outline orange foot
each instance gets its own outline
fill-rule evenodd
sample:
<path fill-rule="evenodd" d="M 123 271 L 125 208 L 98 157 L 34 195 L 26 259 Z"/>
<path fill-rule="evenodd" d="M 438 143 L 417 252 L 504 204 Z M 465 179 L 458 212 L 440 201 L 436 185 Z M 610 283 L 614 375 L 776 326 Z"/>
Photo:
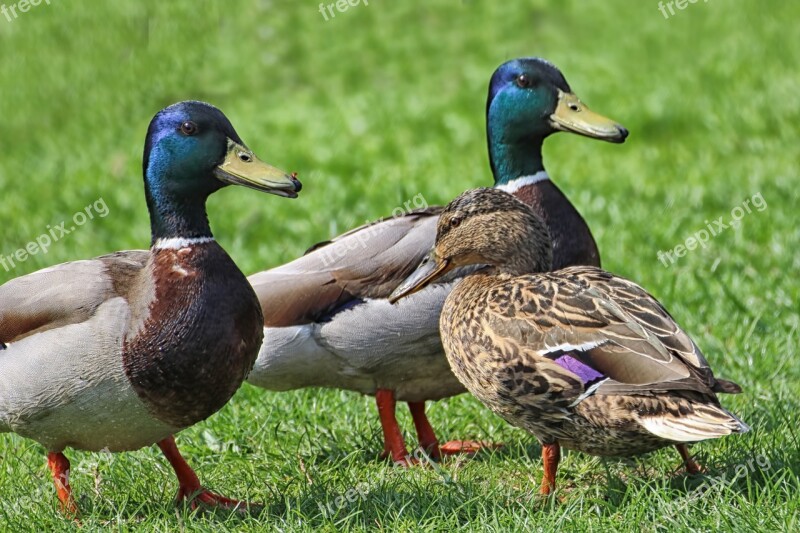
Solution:
<path fill-rule="evenodd" d="M 440 446 L 438 440 L 425 412 L 425 402 L 408 402 L 409 407 L 416 429 L 419 441 L 419 446 L 428 453 L 432 458 L 436 460 L 440 459 L 442 455 L 473 454 L 484 448 L 498 448 L 502 446 L 501 444 L 494 444 L 482 441 L 458 440 L 450 441 Z"/>
<path fill-rule="evenodd" d="M 394 464 L 407 467 L 417 464 L 419 462 L 409 455 L 395 414 L 396 408 L 396 403 L 393 391 L 388 389 L 378 389 L 375 396 L 384 438 L 384 450 L 381 455 L 381 459 L 390 458 Z"/>
<path fill-rule="evenodd" d="M 205 507 L 222 509 L 233 511 L 242 511 L 247 509 L 250 504 L 222 496 L 204 488 L 200 487 L 180 486 L 176 499 L 177 503 L 188 501 L 191 509 L 194 510 L 198 509 L 201 505 Z"/>
<path fill-rule="evenodd" d="M 544 473 L 540 490 L 540 494 L 545 495 L 549 495 L 555 491 L 556 485 L 556 477 L 558 465 L 560 461 L 560 445 L 557 441 L 553 443 L 542 443 L 542 450 L 543 467 Z"/>
<path fill-rule="evenodd" d="M 500 448 L 504 445 L 500 443 L 492 443 L 485 441 L 461 440 L 454 440 L 446 443 L 440 447 L 441 453 L 446 455 L 465 454 L 474 454 L 483 449 L 496 449 Z"/>
<path fill-rule="evenodd" d="M 157 443 L 172 466 L 179 481 L 179 487 L 176 502 L 188 501 L 193 510 L 198 508 L 201 503 L 205 507 L 242 512 L 257 512 L 262 506 L 230 499 L 219 495 L 202 487 L 196 474 L 181 455 L 175 443 L 174 437 L 171 436 Z"/>

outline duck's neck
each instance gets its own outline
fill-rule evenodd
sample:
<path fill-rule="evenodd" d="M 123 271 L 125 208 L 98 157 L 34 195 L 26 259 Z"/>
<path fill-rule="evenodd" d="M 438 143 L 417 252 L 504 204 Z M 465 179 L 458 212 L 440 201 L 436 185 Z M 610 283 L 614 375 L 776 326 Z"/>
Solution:
<path fill-rule="evenodd" d="M 524 186 L 548 179 L 542 160 L 542 150 L 543 138 L 533 137 L 522 140 L 517 139 L 511 140 L 507 139 L 503 132 L 493 125 L 490 118 L 487 127 L 490 162 L 495 181 L 495 186 L 512 193 Z"/>
<path fill-rule="evenodd" d="M 145 187 L 146 197 L 151 223 L 151 246 L 159 241 L 174 240 L 204 241 L 213 239 L 207 216 L 206 207 L 207 193 L 187 193 L 169 185 L 171 181 L 166 177 L 148 173 L 145 178 Z"/>
<path fill-rule="evenodd" d="M 525 195 L 526 189 L 542 182 L 552 183 L 549 180 L 549 176 L 544 169 L 531 175 L 526 175 L 520 176 L 506 183 L 500 184 L 496 184 L 495 187 L 508 193 L 516 196 L 520 199 L 530 204 Z"/>
<path fill-rule="evenodd" d="M 553 268 L 558 269 L 573 265 L 589 265 L 600 266 L 599 252 L 586 222 L 566 197 L 550 179 L 544 168 L 542 157 L 542 145 L 545 137 L 530 138 L 523 142 L 509 142 L 502 129 L 493 125 L 491 114 L 487 124 L 489 144 L 490 161 L 495 180 L 495 187 L 514 195 L 520 200 L 532 207 L 537 214 L 543 218 L 548 227 L 553 244 Z"/>

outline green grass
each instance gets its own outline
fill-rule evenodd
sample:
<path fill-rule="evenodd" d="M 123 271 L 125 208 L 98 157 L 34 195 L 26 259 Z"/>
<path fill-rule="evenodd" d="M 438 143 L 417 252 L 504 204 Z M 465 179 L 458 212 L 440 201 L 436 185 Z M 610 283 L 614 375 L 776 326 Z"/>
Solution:
<path fill-rule="evenodd" d="M 467 395 L 434 404 L 428 411 L 441 438 L 484 438 L 505 443 L 504 449 L 465 461 L 449 460 L 439 468 L 395 469 L 375 459 L 382 442 L 373 400 L 349 392 L 310 390 L 276 394 L 245 386 L 222 412 L 178 435 L 180 447 L 205 484 L 225 494 L 266 503 L 266 512 L 255 519 L 196 514 L 174 507 L 175 477 L 154 448 L 115 456 L 68 451 L 86 529 L 153 530 L 413 530 L 797 530 L 800 525 L 798 316 L 800 255 L 798 161 L 800 6 L 796 3 L 698 1 L 665 21 L 654 0 L 482 2 L 476 0 L 396 2 L 373 0 L 325 22 L 315 3 L 291 0 L 227 3 L 206 1 L 83 3 L 51 0 L 8 22 L 0 15 L 0 147 L 0 255 L 8 255 L 102 196 L 110 211 L 7 272 L 0 267 L 0 283 L 53 264 L 148 245 L 149 227 L 141 184 L 141 151 L 146 125 L 156 110 L 179 99 L 202 98 L 222 108 L 257 154 L 275 165 L 300 172 L 305 187 L 300 199 L 291 202 L 241 189 L 224 191 L 210 200 L 209 211 L 215 234 L 247 274 L 296 258 L 311 244 L 391 211 L 419 193 L 431 204 L 446 202 L 464 189 L 490 183 L 484 137 L 485 88 L 492 70 L 508 57 L 540 54 L 561 67 L 577 94 L 595 110 L 622 122 L 633 132 L 627 144 L 616 146 L 560 134 L 548 141 L 545 151 L 547 169 L 591 224 L 608 269 L 637 281 L 657 295 L 701 346 L 719 376 L 739 381 L 746 392 L 722 400 L 754 428 L 748 435 L 699 444 L 693 450 L 710 470 L 707 478 L 687 478 L 679 471 L 677 454 L 670 449 L 630 462 L 607 462 L 577 453 L 567 454 L 559 473 L 559 499 L 547 502 L 534 495 L 542 472 L 535 438 L 500 421 Z M 60 517 L 41 446 L 11 434 L 0 436 L 0 531 L 37 531 L 75 528 Z M 768 205 L 666 269 L 656 257 L 759 192 Z M 337 498 L 356 486 L 366 495 L 336 508 Z M 401 423 L 410 430 L 410 417 L 401 409 Z"/>

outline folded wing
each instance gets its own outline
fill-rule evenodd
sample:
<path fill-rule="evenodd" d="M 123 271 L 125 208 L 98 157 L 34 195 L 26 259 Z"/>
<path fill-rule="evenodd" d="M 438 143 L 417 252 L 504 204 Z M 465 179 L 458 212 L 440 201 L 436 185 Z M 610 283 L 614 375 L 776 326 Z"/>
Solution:
<path fill-rule="evenodd" d="M 44 331 L 88 320 L 99 306 L 110 298 L 127 295 L 131 288 L 131 282 L 138 272 L 145 267 L 149 256 L 147 251 L 138 250 L 119 252 L 93 259 L 66 263 L 41 270 L 12 280 L 0 286 L 0 343 L 11 343 Z"/>
<path fill-rule="evenodd" d="M 442 207 L 432 207 L 365 225 L 344 234 L 331 241 L 312 247 L 306 255 L 279 267 L 253 275 L 248 278 L 256 292 L 264 310 L 265 325 L 269 327 L 283 327 L 321 321 L 336 310 L 364 299 L 385 298 L 412 272 L 434 244 L 437 223 Z"/>

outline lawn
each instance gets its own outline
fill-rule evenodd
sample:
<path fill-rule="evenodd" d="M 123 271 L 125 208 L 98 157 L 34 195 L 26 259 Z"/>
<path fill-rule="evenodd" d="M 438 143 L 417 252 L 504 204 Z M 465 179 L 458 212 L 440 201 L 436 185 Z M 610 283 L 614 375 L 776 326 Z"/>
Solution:
<path fill-rule="evenodd" d="M 299 173 L 305 187 L 298 200 L 288 201 L 234 187 L 211 198 L 208 213 L 217 238 L 247 275 L 291 260 L 313 244 L 392 211 L 420 194 L 428 204 L 445 203 L 467 188 L 490 184 L 484 126 L 485 89 L 494 67 L 515 56 L 539 55 L 560 66 L 576 93 L 596 111 L 618 120 L 632 131 L 628 142 L 617 146 L 566 135 L 554 135 L 544 147 L 547 170 L 586 218 L 598 242 L 606 269 L 639 282 L 657 296 L 703 349 L 718 376 L 740 382 L 745 392 L 722 401 L 754 428 L 750 433 L 696 445 L 693 450 L 709 473 L 687 478 L 672 449 L 628 461 L 604 461 L 575 452 L 565 455 L 556 499 L 536 496 L 542 470 L 535 438 L 502 422 L 467 394 L 431 405 L 428 413 L 441 438 L 476 438 L 505 443 L 503 448 L 427 468 L 399 469 L 376 459 L 383 442 L 373 399 L 334 389 L 271 393 L 245 385 L 221 412 L 178 435 L 178 444 L 205 484 L 223 494 L 265 503 L 265 512 L 253 518 L 193 513 L 172 503 L 178 484 L 156 448 L 115 455 L 67 450 L 86 529 L 146 530 L 429 531 L 554 531 L 800 530 L 800 369 L 799 358 L 800 245 L 798 176 L 800 4 L 713 0 L 687 4 L 666 18 L 655 0 L 489 2 L 476 0 L 370 1 L 323 16 L 317 2 L 291 0 L 74 2 L 49 0 L 0 18 L 0 228 L 0 256 L 6 257 L 90 205 L 95 216 L 41 252 L 0 270 L 0 283 L 46 266 L 149 245 L 149 226 L 141 179 L 141 155 L 146 126 L 154 113 L 167 104 L 193 97 L 223 108 L 249 147 L 270 163 Z M 61 517 L 40 444 L 5 433 L 0 436 L 0 531 L 43 531 L 76 528 Z M 731 226 L 691 251 L 688 239 L 720 218 Z M 413 443 L 411 416 L 400 408 L 401 422 Z"/>

